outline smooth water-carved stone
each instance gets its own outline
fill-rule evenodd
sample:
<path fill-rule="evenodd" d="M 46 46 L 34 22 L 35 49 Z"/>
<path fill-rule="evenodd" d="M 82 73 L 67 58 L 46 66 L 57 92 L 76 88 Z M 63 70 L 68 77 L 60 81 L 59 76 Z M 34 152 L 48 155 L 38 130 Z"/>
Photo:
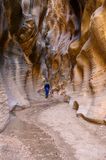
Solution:
<path fill-rule="evenodd" d="M 20 1 L 14 0 L 14 6 L 11 0 L 1 1 L 0 7 L 2 8 L 5 15 L 1 15 L 0 36 L 2 43 L 2 54 L 5 58 L 2 64 L 3 66 L 2 75 L 5 92 L 8 98 L 8 104 L 12 110 L 16 106 L 23 108 L 30 106 L 30 102 L 36 98 L 37 80 L 42 86 L 45 80 L 49 80 L 54 94 L 58 94 L 63 96 L 65 101 L 69 101 L 67 96 L 71 97 L 70 104 L 74 105 L 77 110 L 77 115 L 82 115 L 85 119 L 100 123 L 105 123 L 106 119 L 105 95 L 106 77 L 106 29 L 105 16 L 106 18 L 106 0 L 88 0 L 90 1 L 82 0 L 72 0 L 68 1 L 62 0 L 44 0 L 42 5 L 42 1 L 33 1 L 24 0 Z M 5 32 L 6 29 L 6 39 L 3 38 Z M 3 28 L 3 24 L 5 24 L 4 31 Z"/>
<path fill-rule="evenodd" d="M 9 110 L 8 106 L 7 97 L 3 84 L 3 81 L 1 77 L 1 72 L 0 74 L 0 132 L 3 130 L 8 123 L 9 121 Z"/>

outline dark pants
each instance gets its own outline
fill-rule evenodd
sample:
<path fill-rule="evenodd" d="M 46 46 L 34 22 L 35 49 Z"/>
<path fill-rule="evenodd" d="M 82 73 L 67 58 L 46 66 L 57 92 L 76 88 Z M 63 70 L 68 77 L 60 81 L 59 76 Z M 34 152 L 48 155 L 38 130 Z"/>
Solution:
<path fill-rule="evenodd" d="M 45 97 L 48 98 L 49 92 L 49 88 L 47 87 L 45 87 Z"/>
<path fill-rule="evenodd" d="M 49 93 L 49 89 L 47 88 L 45 88 L 45 97 L 48 98 Z"/>

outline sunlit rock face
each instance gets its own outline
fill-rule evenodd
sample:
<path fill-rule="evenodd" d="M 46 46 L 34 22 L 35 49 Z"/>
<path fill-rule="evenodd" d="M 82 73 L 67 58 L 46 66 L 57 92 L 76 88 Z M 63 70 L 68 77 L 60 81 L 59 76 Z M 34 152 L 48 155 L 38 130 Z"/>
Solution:
<path fill-rule="evenodd" d="M 3 96 L 2 101 L 6 109 L 5 113 L 0 112 L 0 116 L 9 117 L 9 112 L 15 108 L 25 108 L 30 106 L 30 100 L 35 100 L 36 84 L 37 83 L 43 82 L 42 76 L 45 80 L 49 80 L 51 85 L 52 89 L 54 95 L 58 94 L 64 96 L 66 101 L 70 99 L 70 104 L 77 104 L 77 114 L 80 115 L 89 120 L 100 123 L 105 123 L 106 116 L 105 85 L 106 80 L 105 73 L 106 55 L 105 57 L 106 47 L 106 27 L 105 23 L 106 11 L 106 1 L 102 0 L 38 0 L 13 0 L 0 0 L 0 15 L 1 19 L 0 26 L 0 72 L 1 76 L 0 83 L 0 91 Z M 7 121 L 8 118 L 2 122 Z M 1 111 L 3 106 L 1 105 Z"/>
<path fill-rule="evenodd" d="M 74 89 L 76 93 L 75 98 L 79 104 L 79 108 L 78 113 L 79 114 L 83 115 L 86 119 L 100 123 L 105 123 L 106 114 L 106 110 L 105 103 L 106 105 L 105 96 L 105 91 L 106 75 L 105 77 L 106 59 L 105 54 L 106 50 L 105 45 L 106 41 L 105 30 L 105 13 L 106 15 L 105 6 L 105 2 L 104 5 L 97 9 L 92 15 L 90 20 L 89 33 L 88 40 L 86 41 L 76 59 L 76 64 L 74 68 L 74 77 L 73 82 Z M 80 95 L 79 97 L 76 95 Z"/>
<path fill-rule="evenodd" d="M 46 16 L 46 24 L 48 30 L 46 34 L 46 41 L 48 42 L 47 46 L 48 52 L 48 56 L 52 57 L 50 63 L 51 70 L 48 78 L 50 79 L 52 86 L 54 90 L 58 91 L 58 94 L 65 94 L 71 97 L 70 104 L 75 104 L 74 101 L 76 101 L 79 106 L 77 113 L 78 115 L 82 115 L 85 118 L 92 121 L 100 123 L 105 123 L 106 114 L 105 99 L 105 83 L 106 79 L 105 72 L 105 63 L 106 65 L 105 54 L 106 50 L 105 45 L 106 41 L 105 38 L 105 13 L 106 15 L 105 6 L 105 1 L 102 6 L 103 1 L 71 1 L 54 1 L 52 0 L 48 2 L 48 8 Z"/>

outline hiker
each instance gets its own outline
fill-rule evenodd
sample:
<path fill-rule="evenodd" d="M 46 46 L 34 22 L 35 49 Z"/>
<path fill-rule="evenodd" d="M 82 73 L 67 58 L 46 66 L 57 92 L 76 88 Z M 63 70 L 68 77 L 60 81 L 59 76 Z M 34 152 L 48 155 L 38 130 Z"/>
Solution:
<path fill-rule="evenodd" d="M 50 85 L 47 81 L 44 86 L 45 96 L 45 98 L 48 98 L 49 93 L 50 89 Z"/>

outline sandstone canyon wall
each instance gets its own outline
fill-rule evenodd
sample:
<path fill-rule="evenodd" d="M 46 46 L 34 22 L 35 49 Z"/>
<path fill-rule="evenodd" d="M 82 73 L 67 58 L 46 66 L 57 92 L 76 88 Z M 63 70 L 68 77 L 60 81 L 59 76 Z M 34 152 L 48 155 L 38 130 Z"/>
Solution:
<path fill-rule="evenodd" d="M 0 72 L 0 130 L 6 125 L 9 119 L 9 112 L 15 108 L 21 108 L 30 107 L 30 103 L 34 100 L 36 91 L 36 85 L 38 82 L 42 84 L 42 76 L 45 80 L 49 80 L 52 87 L 52 91 L 55 96 L 56 94 L 70 97 L 70 103 L 75 107 L 77 104 L 77 115 L 81 115 L 86 119 L 95 122 L 105 124 L 106 122 L 106 97 L 105 93 L 106 79 L 106 25 L 106 1 L 102 0 L 37 0 L 0 0 Z"/>

